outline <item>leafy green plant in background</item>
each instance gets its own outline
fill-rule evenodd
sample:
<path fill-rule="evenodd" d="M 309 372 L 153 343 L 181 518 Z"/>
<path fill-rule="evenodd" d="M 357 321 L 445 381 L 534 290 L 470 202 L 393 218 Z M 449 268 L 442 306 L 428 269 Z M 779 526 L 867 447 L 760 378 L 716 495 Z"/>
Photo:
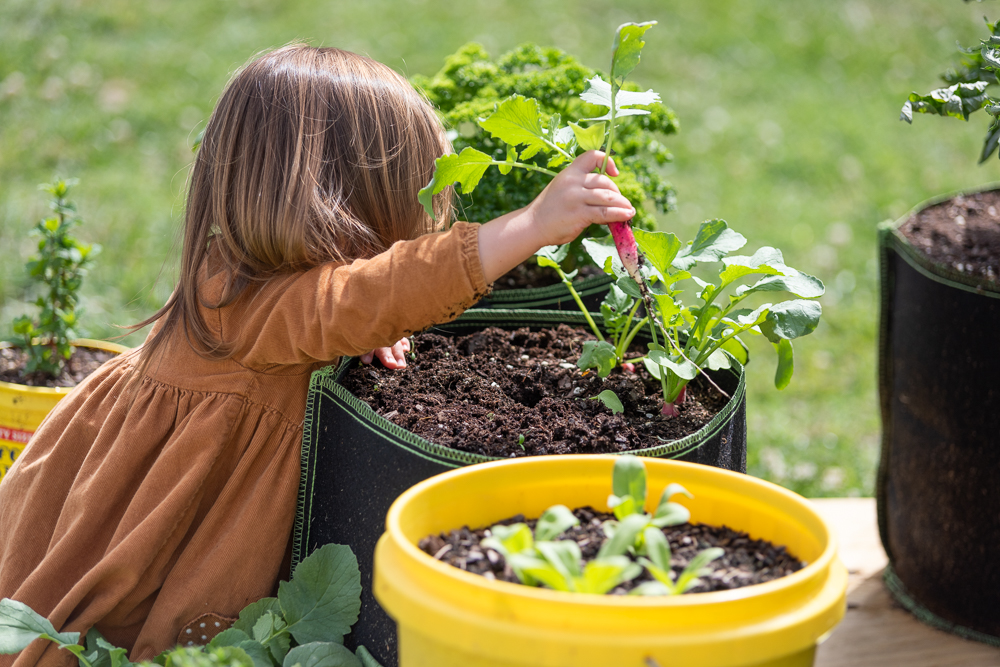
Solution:
<path fill-rule="evenodd" d="M 900 111 L 900 119 L 912 124 L 913 112 L 953 117 L 968 121 L 970 114 L 982 108 L 992 117 L 979 158 L 980 163 L 984 162 L 995 152 L 1000 144 L 1000 100 L 989 96 L 986 92 L 989 86 L 998 82 L 997 73 L 1000 69 L 1000 20 L 994 23 L 984 20 L 991 35 L 977 46 L 959 48 L 963 56 L 957 68 L 950 68 L 940 76 L 950 86 L 933 90 L 925 95 L 912 92 Z"/>
<path fill-rule="evenodd" d="M 320 547 L 297 566 L 290 581 L 280 583 L 277 598 L 265 598 L 245 607 L 232 627 L 219 634 L 204 647 L 178 647 L 164 652 L 145 666 L 187 667 L 378 667 L 377 663 L 362 645 L 353 653 L 343 646 L 343 638 L 357 620 L 360 608 L 360 575 L 356 558 L 348 546 L 331 544 Z M 19 653 L 36 639 L 46 639 L 77 656 L 80 667 L 131 667 L 125 649 L 113 646 L 94 628 L 87 632 L 83 646 L 77 632 L 58 633 L 48 620 L 22 603 L 6 598 L 0 601 L 0 654 Z"/>
<path fill-rule="evenodd" d="M 524 44 L 492 61 L 483 47 L 470 42 L 448 57 L 443 68 L 432 77 L 416 76 L 411 80 L 437 108 L 451 132 L 452 143 L 459 155 L 489 157 L 491 164 L 502 163 L 499 170 L 484 169 L 477 180 L 462 179 L 460 219 L 485 221 L 529 204 L 543 189 L 553 174 L 548 168 L 558 166 L 573 152 L 565 145 L 574 138 L 569 126 L 562 126 L 562 118 L 580 118 L 597 114 L 597 109 L 582 96 L 596 73 L 562 50 Z M 675 209 L 675 191 L 655 168 L 673 159 L 661 139 L 678 131 L 679 125 L 675 113 L 659 104 L 648 106 L 640 118 L 620 128 L 615 157 L 621 173 L 615 183 L 637 210 L 635 224 L 652 230 L 656 219 L 646 207 L 648 202 L 664 213 Z M 576 242 L 563 258 L 563 266 L 573 267 L 586 258 Z M 527 135 L 503 124 L 520 114 L 527 114 Z M 511 170 L 518 158 L 522 168 Z M 477 153 L 465 153 L 470 147 Z"/>
<path fill-rule="evenodd" d="M 682 494 L 692 497 L 680 484 L 671 484 L 664 490 L 654 515 L 643 511 L 646 498 L 646 474 L 644 464 L 636 456 L 626 455 L 616 459 L 613 471 L 612 492 L 607 501 L 617 520 L 604 521 L 601 528 L 606 537 L 595 558 L 583 563 L 580 548 L 573 539 L 557 540 L 559 536 L 580 522 L 567 507 L 559 504 L 550 508 L 538 519 L 533 536 L 528 524 L 496 525 L 491 528 L 491 535 L 482 541 L 482 547 L 493 549 L 503 556 L 521 582 L 526 585 L 543 586 L 559 591 L 604 594 L 618 586 L 639 576 L 645 568 L 655 580 L 638 585 L 630 594 L 641 595 L 675 595 L 687 592 L 698 583 L 698 578 L 710 571 L 705 566 L 725 553 L 720 547 L 700 551 L 677 577 L 675 583 L 670 564 L 670 547 L 662 528 L 682 524 L 690 520 L 690 512 L 680 504 L 671 501 L 672 496 Z"/>
<path fill-rule="evenodd" d="M 38 186 L 53 196 L 50 206 L 54 214 L 39 221 L 33 229 L 33 234 L 38 237 L 38 253 L 25 265 L 31 279 L 43 286 L 43 292 L 34 303 L 41 309 L 37 319 L 25 315 L 14 319 L 13 330 L 17 337 L 16 344 L 29 355 L 23 375 L 28 376 L 36 373 L 51 377 L 57 377 L 72 354 L 71 340 L 77 337 L 76 328 L 79 318 L 78 308 L 80 287 L 94 256 L 99 252 L 100 246 L 82 243 L 70 234 L 71 229 L 81 223 L 75 205 L 68 198 L 69 189 L 78 182 L 72 178 Z"/>

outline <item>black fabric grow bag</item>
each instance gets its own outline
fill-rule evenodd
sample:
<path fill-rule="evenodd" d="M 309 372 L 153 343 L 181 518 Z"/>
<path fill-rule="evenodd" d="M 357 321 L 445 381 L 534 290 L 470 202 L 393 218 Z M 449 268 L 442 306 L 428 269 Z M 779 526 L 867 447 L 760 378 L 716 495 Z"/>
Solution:
<path fill-rule="evenodd" d="M 427 478 L 450 469 L 494 459 L 436 445 L 389 422 L 338 383 L 340 376 L 357 361 L 349 358 L 336 367 L 331 366 L 314 373 L 310 385 L 302 447 L 302 478 L 293 543 L 293 566 L 318 547 L 328 543 L 349 544 L 358 558 L 362 579 L 362 606 L 360 618 L 347 642 L 365 645 L 385 667 L 396 665 L 395 623 L 380 609 L 372 594 L 373 555 L 376 542 L 384 531 L 384 518 L 392 502 L 407 488 Z M 746 471 L 745 377 L 742 368 L 713 373 L 714 381 L 732 397 L 711 422 L 687 438 L 631 453 L 703 463 L 740 472 Z M 581 312 L 469 310 L 455 321 L 434 330 L 463 334 L 492 325 L 510 329 L 528 326 L 539 328 L 563 323 L 586 326 Z"/>
<path fill-rule="evenodd" d="M 897 229 L 909 216 L 879 228 L 881 295 L 879 383 L 883 436 L 877 487 L 879 529 L 890 563 L 884 578 L 899 601 L 925 622 L 972 639 L 1000 645 L 1000 495 L 996 479 L 1000 464 L 1000 352 L 1000 285 L 988 285 L 933 262 L 911 246 Z M 944 197 L 919 208 L 949 199 Z"/>
<path fill-rule="evenodd" d="M 490 295 L 478 301 L 474 308 L 484 308 L 508 310 L 525 309 L 535 309 L 577 311 L 578 306 L 566 286 L 560 282 L 550 286 L 538 288 L 506 289 L 494 289 Z M 592 312 L 599 312 L 601 304 L 616 277 L 609 275 L 596 275 L 574 282 L 574 287 L 587 309 Z"/>

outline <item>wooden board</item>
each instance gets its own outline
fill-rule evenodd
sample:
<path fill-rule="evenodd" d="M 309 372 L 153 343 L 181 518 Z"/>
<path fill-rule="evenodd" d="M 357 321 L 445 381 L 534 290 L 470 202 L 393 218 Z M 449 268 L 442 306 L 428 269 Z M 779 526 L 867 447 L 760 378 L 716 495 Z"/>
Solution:
<path fill-rule="evenodd" d="M 847 615 L 817 652 L 816 667 L 1000 667 L 1000 649 L 963 639 L 925 625 L 896 604 L 882 582 L 881 573 L 887 561 L 878 536 L 874 498 L 856 499 L 816 499 L 811 501 L 839 535 L 841 558 L 850 573 Z"/>

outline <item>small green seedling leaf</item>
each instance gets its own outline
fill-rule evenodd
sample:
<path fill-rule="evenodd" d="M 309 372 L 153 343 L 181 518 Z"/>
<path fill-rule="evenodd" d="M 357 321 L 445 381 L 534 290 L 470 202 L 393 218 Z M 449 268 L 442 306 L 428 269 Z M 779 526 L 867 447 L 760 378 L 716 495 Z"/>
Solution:
<path fill-rule="evenodd" d="M 617 353 L 613 345 L 605 341 L 584 341 L 581 355 L 577 362 L 577 366 L 582 370 L 586 370 L 590 368 L 596 368 L 600 378 L 607 377 L 617 364 Z"/>
<path fill-rule="evenodd" d="M 634 544 L 643 531 L 649 524 L 649 516 L 644 514 L 630 514 L 620 521 L 615 528 L 613 536 L 604 542 L 598 553 L 598 558 L 624 555 Z"/>
<path fill-rule="evenodd" d="M 638 457 L 631 455 L 624 455 L 617 458 L 613 467 L 612 486 L 612 492 L 618 497 L 631 496 L 635 501 L 640 508 L 645 502 L 647 492 L 646 487 L 646 473 L 644 464 Z"/>
<path fill-rule="evenodd" d="M 508 559 L 513 555 L 532 551 L 534 542 L 530 528 L 525 523 L 517 523 L 512 525 L 494 525 L 491 529 L 491 537 L 482 541 L 482 545 L 494 549 Z"/>
<path fill-rule="evenodd" d="M 318 641 L 338 641 L 349 632 L 350 628 L 357 620 L 360 608 L 360 574 L 356 558 L 349 547 L 345 545 L 328 544 L 315 551 L 297 566 L 290 582 L 282 582 L 279 586 L 278 598 L 290 633 L 300 645 Z"/>
<path fill-rule="evenodd" d="M 301 667 L 362 667 L 361 661 L 349 650 L 340 644 L 329 642 L 312 642 L 292 648 L 285 657 L 282 663 L 283 667 L 293 667 L 297 665 Z"/>
<path fill-rule="evenodd" d="M 577 592 L 601 595 L 605 594 L 624 582 L 633 579 L 642 572 L 642 568 L 625 556 L 611 556 L 595 559 L 587 563 L 576 585 Z"/>
<path fill-rule="evenodd" d="M 675 589 L 678 594 L 682 594 L 688 591 L 699 582 L 698 577 L 705 576 L 711 572 L 711 569 L 706 567 L 710 562 L 719 558 L 725 553 L 724 549 L 716 547 L 712 547 L 701 551 L 692 559 L 679 576 L 675 585 Z"/>
<path fill-rule="evenodd" d="M 568 529 L 579 524 L 579 520 L 565 505 L 556 505 L 546 510 L 538 520 L 535 530 L 535 539 L 538 541 L 551 541 Z"/>
<path fill-rule="evenodd" d="M 658 506 L 653 516 L 651 523 L 660 528 L 675 525 L 679 525 L 688 522 L 691 514 L 687 508 L 677 503 L 671 502 L 670 498 L 675 495 L 682 494 L 690 498 L 694 497 L 680 484 L 671 483 L 664 491 L 660 498 Z"/>
<path fill-rule="evenodd" d="M 612 390 L 605 390 L 596 395 L 598 396 L 591 397 L 591 400 L 600 400 L 605 406 L 611 410 L 613 414 L 620 414 L 624 412 L 624 408 L 620 400 Z"/>
<path fill-rule="evenodd" d="M 375 659 L 364 645 L 359 645 L 355 653 L 359 659 L 363 667 L 383 667 Z"/>
<path fill-rule="evenodd" d="M 662 530 L 659 527 L 651 526 L 644 529 L 643 535 L 645 550 L 646 554 L 650 561 L 663 571 L 669 572 L 670 568 L 671 552 L 668 541 Z"/>

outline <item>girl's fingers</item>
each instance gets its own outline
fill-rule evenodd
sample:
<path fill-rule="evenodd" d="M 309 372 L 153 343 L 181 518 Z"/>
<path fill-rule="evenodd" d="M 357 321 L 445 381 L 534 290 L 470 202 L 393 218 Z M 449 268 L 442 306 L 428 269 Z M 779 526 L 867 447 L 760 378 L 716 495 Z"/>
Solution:
<path fill-rule="evenodd" d="M 402 347 L 404 352 L 411 352 L 411 343 L 409 338 L 404 338 L 399 341 L 399 343 Z"/>
<path fill-rule="evenodd" d="M 361 355 L 360 358 L 361 363 L 366 364 L 372 364 L 373 357 L 375 350 L 367 352 Z"/>
<path fill-rule="evenodd" d="M 617 193 L 620 191 L 616 183 L 607 176 L 592 172 L 587 174 L 584 178 L 583 183 L 584 188 L 591 189 L 602 189 L 611 190 Z"/>
<path fill-rule="evenodd" d="M 586 152 L 577 157 L 572 164 L 572 166 L 580 169 L 585 173 L 593 172 L 599 169 L 604 162 L 605 152 L 595 150 Z M 607 164 L 606 173 L 612 176 L 618 176 L 619 173 L 613 159 L 609 158 Z"/>

